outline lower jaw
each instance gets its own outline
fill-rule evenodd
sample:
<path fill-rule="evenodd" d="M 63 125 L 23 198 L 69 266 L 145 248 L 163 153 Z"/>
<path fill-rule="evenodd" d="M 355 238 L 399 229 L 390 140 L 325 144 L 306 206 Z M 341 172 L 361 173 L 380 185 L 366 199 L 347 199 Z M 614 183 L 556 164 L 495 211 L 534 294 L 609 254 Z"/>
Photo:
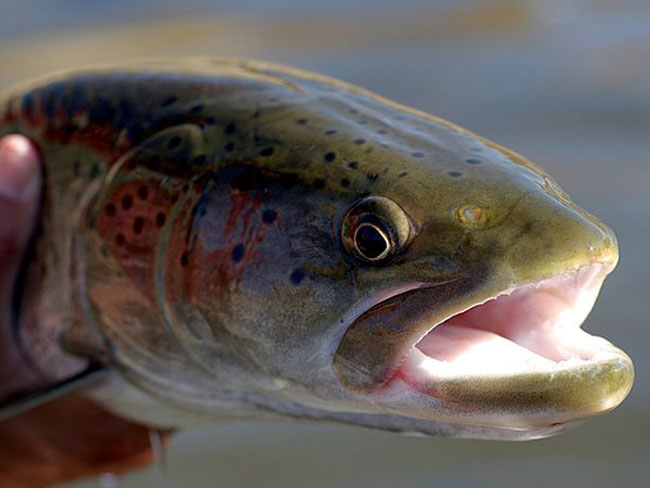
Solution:
<path fill-rule="evenodd" d="M 408 364 L 394 380 L 402 382 L 415 393 L 434 399 L 441 406 L 445 404 L 454 420 L 474 424 L 512 429 L 537 429 L 580 420 L 610 411 L 621 403 L 630 390 L 634 372 L 629 358 L 622 353 L 620 357 L 568 368 L 552 373 L 530 373 L 507 376 L 488 376 L 477 378 L 455 378 L 433 382 L 414 381 L 408 373 Z"/>

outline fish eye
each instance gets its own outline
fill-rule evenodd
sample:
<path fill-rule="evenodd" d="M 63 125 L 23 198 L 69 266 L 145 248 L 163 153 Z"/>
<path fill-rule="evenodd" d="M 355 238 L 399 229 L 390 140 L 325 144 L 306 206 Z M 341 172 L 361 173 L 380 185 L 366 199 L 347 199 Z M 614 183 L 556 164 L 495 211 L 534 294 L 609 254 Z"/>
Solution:
<path fill-rule="evenodd" d="M 373 261 L 380 260 L 386 256 L 390 250 L 390 241 L 386 231 L 376 224 L 370 223 L 363 223 L 355 230 L 354 241 L 355 249 L 358 254 L 369 261 Z"/>
<path fill-rule="evenodd" d="M 356 202 L 345 214 L 341 228 L 341 238 L 343 246 L 350 255 L 362 262 L 373 264 L 379 264 L 394 256 L 406 246 L 413 233 L 413 226 L 410 219 L 402 208 L 390 199 L 382 196 L 368 196 Z"/>

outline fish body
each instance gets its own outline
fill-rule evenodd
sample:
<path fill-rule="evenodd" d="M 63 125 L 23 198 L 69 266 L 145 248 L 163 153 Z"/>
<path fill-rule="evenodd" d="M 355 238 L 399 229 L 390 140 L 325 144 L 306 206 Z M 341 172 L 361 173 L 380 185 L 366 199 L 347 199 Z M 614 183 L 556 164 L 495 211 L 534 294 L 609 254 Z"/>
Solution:
<path fill-rule="evenodd" d="M 0 134 L 22 133 L 35 142 L 44 159 L 45 184 L 40 226 L 24 268 L 16 322 L 16 344 L 45 383 L 76 374 L 90 362 L 112 370 L 111 378 L 87 393 L 118 414 L 153 425 L 179 427 L 226 418 L 308 418 L 348 422 L 391 430 L 463 437 L 526 439 L 554 434 L 573 422 L 613 409 L 629 392 L 633 379 L 632 361 L 619 349 L 580 330 L 604 278 L 618 262 L 617 241 L 609 228 L 573 203 L 545 172 L 515 153 L 448 122 L 330 78 L 269 63 L 224 59 L 155 61 L 63 73 L 8 91 L 0 106 Z"/>

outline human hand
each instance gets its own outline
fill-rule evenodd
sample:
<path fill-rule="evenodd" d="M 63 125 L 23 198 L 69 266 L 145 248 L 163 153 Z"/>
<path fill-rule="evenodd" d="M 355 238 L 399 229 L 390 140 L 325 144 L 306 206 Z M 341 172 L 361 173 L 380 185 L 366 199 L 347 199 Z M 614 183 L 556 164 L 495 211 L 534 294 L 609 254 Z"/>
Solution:
<path fill-rule="evenodd" d="M 116 417 L 80 394 L 71 394 L 11 418 L 0 423 L 0 488 L 24 488 L 41 487 L 107 472 L 120 473 L 149 464 L 153 458 L 148 428 Z M 37 381 L 16 350 L 11 334 L 11 304 L 14 286 L 23 253 L 32 231 L 37 212 L 41 186 L 40 157 L 35 147 L 24 136 L 13 135 L 0 139 L 0 399 L 6 394 L 20 389 Z"/>

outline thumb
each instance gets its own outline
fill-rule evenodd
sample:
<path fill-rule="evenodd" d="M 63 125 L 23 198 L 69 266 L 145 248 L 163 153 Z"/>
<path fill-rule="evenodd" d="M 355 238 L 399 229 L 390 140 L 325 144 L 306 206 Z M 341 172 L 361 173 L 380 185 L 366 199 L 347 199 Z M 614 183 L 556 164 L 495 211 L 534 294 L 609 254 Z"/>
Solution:
<path fill-rule="evenodd" d="M 17 135 L 9 135 L 0 140 L 0 309 L 8 309 L 13 291 L 13 287 L 25 248 L 34 226 L 34 222 L 38 208 L 41 183 L 41 178 L 38 152 L 31 142 L 23 136 Z"/>

